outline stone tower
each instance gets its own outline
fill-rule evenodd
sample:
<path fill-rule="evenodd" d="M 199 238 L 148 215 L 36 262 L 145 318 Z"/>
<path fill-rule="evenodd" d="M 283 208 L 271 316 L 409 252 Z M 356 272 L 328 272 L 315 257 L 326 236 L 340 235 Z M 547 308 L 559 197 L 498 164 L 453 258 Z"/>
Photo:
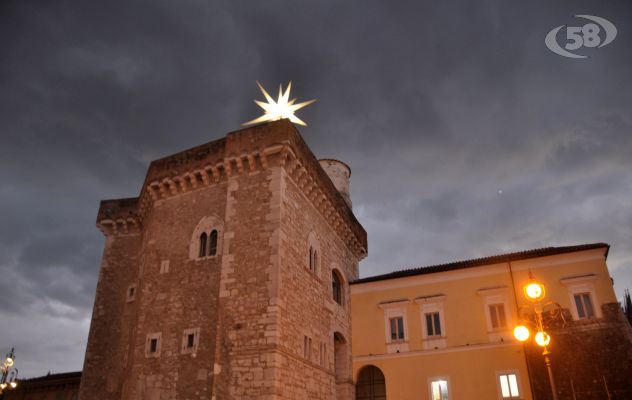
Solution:
<path fill-rule="evenodd" d="M 101 201 L 96 224 L 106 237 L 80 391 L 80 400 L 124 399 L 128 400 L 203 399 L 353 399 L 349 281 L 358 278 L 358 262 L 367 255 L 366 233 L 352 212 L 348 189 L 349 167 L 334 160 L 317 161 L 294 126 L 285 119 L 231 133 L 224 138 L 152 162 L 138 198 Z"/>

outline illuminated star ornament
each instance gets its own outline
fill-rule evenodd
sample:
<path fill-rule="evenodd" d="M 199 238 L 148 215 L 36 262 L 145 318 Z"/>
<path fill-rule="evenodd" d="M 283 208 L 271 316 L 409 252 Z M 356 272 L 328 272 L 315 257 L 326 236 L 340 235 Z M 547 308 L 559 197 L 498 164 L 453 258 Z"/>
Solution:
<path fill-rule="evenodd" d="M 306 123 L 294 115 L 296 111 L 316 101 L 315 99 L 295 104 L 296 99 L 289 100 L 291 85 L 291 81 L 284 92 L 281 84 L 279 87 L 279 94 L 276 103 L 274 100 L 261 85 L 257 80 L 257 84 L 267 101 L 267 103 L 256 100 L 253 101 L 262 108 L 265 112 L 263 115 L 255 119 L 245 123 L 242 125 L 250 125 L 270 121 L 274 121 L 282 119 L 288 119 L 292 122 L 303 126 L 307 126 Z"/>

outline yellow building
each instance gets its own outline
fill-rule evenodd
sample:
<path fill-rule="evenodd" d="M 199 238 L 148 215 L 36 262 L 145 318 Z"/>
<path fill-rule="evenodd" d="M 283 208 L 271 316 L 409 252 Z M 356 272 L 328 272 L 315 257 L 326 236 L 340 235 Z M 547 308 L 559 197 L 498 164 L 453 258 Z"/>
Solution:
<path fill-rule="evenodd" d="M 522 287 L 534 280 L 544 285 L 546 298 L 541 304 L 545 328 L 552 338 L 550 348 L 557 391 L 561 398 L 582 393 L 587 395 L 579 398 L 605 398 L 606 390 L 629 394 L 629 385 L 620 375 L 630 373 L 629 363 L 623 372 L 614 369 L 600 373 L 597 384 L 587 384 L 591 366 L 576 367 L 578 360 L 572 352 L 579 339 L 583 357 L 604 353 L 603 349 L 595 349 L 593 343 L 604 337 L 618 337 L 616 345 L 630 351 L 630 329 L 623 324 L 606 262 L 609 246 L 601 243 L 587 245 L 546 248 L 402 271 L 357 280 L 351 284 L 353 368 L 357 400 L 380 399 L 414 400 L 548 398 L 551 392 L 541 351 L 536 345 L 519 343 L 513 336 L 513 328 L 519 324 L 534 325 L 534 305 L 525 298 Z M 621 353 L 614 345 L 612 352 Z"/>

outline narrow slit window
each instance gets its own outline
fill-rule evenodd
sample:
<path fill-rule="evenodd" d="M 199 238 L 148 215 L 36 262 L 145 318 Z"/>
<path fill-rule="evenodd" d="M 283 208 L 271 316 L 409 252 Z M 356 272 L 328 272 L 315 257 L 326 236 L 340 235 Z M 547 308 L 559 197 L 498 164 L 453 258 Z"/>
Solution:
<path fill-rule="evenodd" d="M 312 340 L 310 337 L 306 336 L 304 336 L 304 358 L 308 360 L 311 358 L 311 346 Z"/>
<path fill-rule="evenodd" d="M 209 245 L 209 255 L 214 257 L 217 253 L 218 236 L 218 232 L 217 230 L 213 230 L 210 234 Z"/>
<path fill-rule="evenodd" d="M 313 270 L 314 258 L 314 251 L 312 247 L 310 245 L 309 252 L 309 264 L 308 266 L 310 271 Z"/>
<path fill-rule="evenodd" d="M 332 290 L 333 300 L 337 303 L 341 305 L 342 305 L 342 282 L 336 271 L 332 271 Z"/>
<path fill-rule="evenodd" d="M 206 254 L 207 239 L 207 235 L 206 233 L 202 233 L 200 236 L 199 253 L 199 257 L 201 258 L 205 256 Z"/>

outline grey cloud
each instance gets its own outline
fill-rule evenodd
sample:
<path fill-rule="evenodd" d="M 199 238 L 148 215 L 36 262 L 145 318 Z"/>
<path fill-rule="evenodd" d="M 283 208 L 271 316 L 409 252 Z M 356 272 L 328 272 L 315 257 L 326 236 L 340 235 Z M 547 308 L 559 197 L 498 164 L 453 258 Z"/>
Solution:
<path fill-rule="evenodd" d="M 13 300 L 0 304 L 1 337 L 21 350 L 24 376 L 80 368 L 104 239 L 93 225 L 99 199 L 137 195 L 150 160 L 223 136 L 260 113 L 251 100 L 259 97 L 255 79 L 271 90 L 292 79 L 297 98 L 319 100 L 299 113 L 310 125 L 300 131 L 317 156 L 344 159 L 352 168 L 351 189 L 355 210 L 369 234 L 369 257 L 361 265 L 361 275 L 542 246 L 602 241 L 613 244 L 609 260 L 618 294 L 632 285 L 632 183 L 630 173 L 632 88 L 630 47 L 632 7 L 629 2 L 560 1 L 354 2 L 178 2 L 137 0 L 131 1 L 6 1 L 0 3 L 0 88 L 0 291 Z M 555 56 L 543 44 L 545 34 L 557 25 L 577 23 L 572 16 L 587 9 L 614 22 L 620 33 L 614 42 L 579 61 Z"/>

